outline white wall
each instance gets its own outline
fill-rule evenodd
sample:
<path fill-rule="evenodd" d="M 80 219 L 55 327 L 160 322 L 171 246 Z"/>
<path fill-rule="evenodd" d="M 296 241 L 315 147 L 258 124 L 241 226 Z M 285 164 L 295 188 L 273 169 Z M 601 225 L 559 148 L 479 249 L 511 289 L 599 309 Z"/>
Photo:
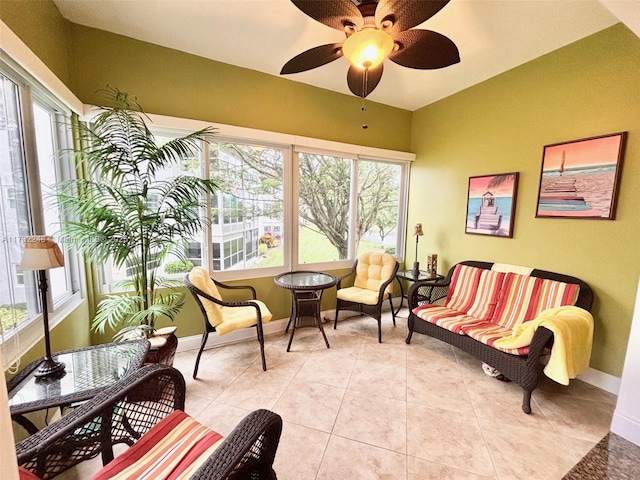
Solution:
<path fill-rule="evenodd" d="M 618 399 L 611 426 L 611 431 L 640 446 L 640 399 L 640 350 L 638 346 L 640 342 L 640 282 L 639 282 L 634 313 L 623 371 Z"/>

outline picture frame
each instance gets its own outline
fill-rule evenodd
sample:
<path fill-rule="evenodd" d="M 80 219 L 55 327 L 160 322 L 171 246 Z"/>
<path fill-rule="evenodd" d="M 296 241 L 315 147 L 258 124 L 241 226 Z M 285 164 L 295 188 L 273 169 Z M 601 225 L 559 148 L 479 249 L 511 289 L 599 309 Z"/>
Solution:
<path fill-rule="evenodd" d="M 519 173 L 515 172 L 469 177 L 468 189 L 465 233 L 509 238 L 513 237 L 516 201 Z"/>
<path fill-rule="evenodd" d="M 535 217 L 540 218 L 570 218 L 614 220 L 627 131 L 548 145 L 543 148 L 542 162 Z"/>

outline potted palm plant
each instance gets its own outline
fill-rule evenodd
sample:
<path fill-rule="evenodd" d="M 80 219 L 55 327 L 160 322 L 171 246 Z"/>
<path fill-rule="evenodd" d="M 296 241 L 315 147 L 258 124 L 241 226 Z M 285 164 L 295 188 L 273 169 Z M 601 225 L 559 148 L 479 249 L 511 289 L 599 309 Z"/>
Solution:
<path fill-rule="evenodd" d="M 186 261 L 186 241 L 198 233 L 203 226 L 202 208 L 206 208 L 206 193 L 214 193 L 218 188 L 214 181 L 189 175 L 170 175 L 170 169 L 193 157 L 204 142 L 209 142 L 215 130 L 206 128 L 159 145 L 145 123 L 145 116 L 138 103 L 126 93 L 110 88 L 107 93 L 114 107 L 102 107 L 90 123 L 79 125 L 81 148 L 75 151 L 84 176 L 57 184 L 58 202 L 67 220 L 62 222 L 60 236 L 64 241 L 72 242 L 88 259 L 100 264 L 111 261 L 114 268 L 127 269 L 127 278 L 116 285 L 125 293 L 109 295 L 99 303 L 91 328 L 103 334 L 107 327 L 116 331 L 115 340 L 152 336 L 156 331 L 156 322 L 162 318 L 174 319 L 184 304 L 184 294 L 174 289 L 181 282 L 161 276 L 160 267 L 169 254 Z M 168 358 L 171 363 L 177 340 Z"/>

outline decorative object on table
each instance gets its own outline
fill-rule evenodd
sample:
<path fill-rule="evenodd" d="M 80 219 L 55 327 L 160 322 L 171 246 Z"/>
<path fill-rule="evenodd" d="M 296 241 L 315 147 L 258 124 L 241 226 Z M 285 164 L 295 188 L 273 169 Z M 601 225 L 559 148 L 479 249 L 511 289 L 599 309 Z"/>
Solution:
<path fill-rule="evenodd" d="M 61 237 L 73 243 L 91 260 L 101 264 L 111 261 L 114 268 L 126 268 L 129 277 L 116 285 L 131 294 L 108 296 L 98 304 L 98 312 L 92 324 L 94 330 L 104 332 L 107 327 L 118 332 L 113 338 L 122 339 L 153 335 L 158 321 L 163 318 L 173 321 L 184 304 L 184 293 L 173 290 L 182 282 L 161 277 L 158 270 L 169 255 L 186 261 L 187 241 L 203 228 L 200 210 L 208 207 L 204 193 L 215 193 L 218 187 L 214 181 L 187 175 L 166 175 L 168 169 L 189 159 L 201 148 L 201 144 L 210 140 L 215 130 L 206 128 L 158 145 L 147 126 L 141 109 L 133 98 L 115 88 L 106 91 L 114 107 L 102 108 L 89 125 L 79 124 L 84 147 L 79 152 L 81 164 L 87 171 L 86 177 L 58 183 L 58 200 L 66 218 L 74 219 L 62 222 Z"/>
<path fill-rule="evenodd" d="M 437 254 L 429 254 L 427 257 L 427 275 L 431 278 L 435 278 L 437 275 Z"/>
<path fill-rule="evenodd" d="M 469 177 L 465 233 L 495 236 L 512 238 L 515 216 L 516 197 L 519 172 Z"/>
<path fill-rule="evenodd" d="M 615 220 L 615 210 L 623 156 L 627 131 L 544 146 L 536 213 L 537 217 L 604 219 Z"/>
<path fill-rule="evenodd" d="M 380 81 L 383 71 L 384 58 L 404 67 L 418 69 L 437 69 L 446 67 L 460 62 L 459 52 L 454 42 L 444 35 L 432 31 L 413 28 L 428 20 L 444 7 L 448 2 L 430 2 L 414 1 L 405 6 L 402 2 L 365 0 L 356 5 L 349 1 L 308 1 L 292 0 L 293 4 L 309 17 L 346 35 L 344 42 L 328 44 L 312 48 L 289 60 L 282 68 L 281 75 L 303 72 L 328 64 L 344 55 L 351 64 L 346 78 L 349 88 L 354 95 L 364 98 L 374 90 Z"/>
<path fill-rule="evenodd" d="M 59 247 L 52 237 L 48 236 L 34 236 L 28 238 L 25 243 L 23 255 L 20 263 L 17 268 L 21 272 L 34 270 L 38 270 L 38 282 L 42 306 L 42 312 L 44 328 L 45 349 L 46 353 L 43 361 L 34 375 L 39 378 L 58 377 L 65 375 L 65 364 L 54 360 L 51 353 L 48 311 L 48 301 L 47 297 L 48 285 L 46 270 L 64 266 L 64 260 L 63 255 Z"/>
<path fill-rule="evenodd" d="M 418 258 L 418 249 L 419 237 L 424 235 L 421 223 L 415 223 L 413 234 L 416 238 L 415 259 L 412 271 L 416 277 L 420 275 L 419 263 Z"/>

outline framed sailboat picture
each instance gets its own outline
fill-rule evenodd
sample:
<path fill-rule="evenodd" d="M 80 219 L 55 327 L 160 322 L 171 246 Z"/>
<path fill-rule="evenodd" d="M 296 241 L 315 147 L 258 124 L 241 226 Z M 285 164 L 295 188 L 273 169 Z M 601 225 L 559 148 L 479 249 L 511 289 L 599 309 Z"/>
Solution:
<path fill-rule="evenodd" d="M 469 179 L 467 205 L 467 212 L 465 228 L 465 233 L 513 238 L 513 233 L 517 186 L 518 182 L 518 172 L 471 177 Z"/>
<path fill-rule="evenodd" d="M 536 213 L 537 217 L 600 219 L 614 219 L 623 156 L 627 132 L 611 134 L 544 146 Z"/>

